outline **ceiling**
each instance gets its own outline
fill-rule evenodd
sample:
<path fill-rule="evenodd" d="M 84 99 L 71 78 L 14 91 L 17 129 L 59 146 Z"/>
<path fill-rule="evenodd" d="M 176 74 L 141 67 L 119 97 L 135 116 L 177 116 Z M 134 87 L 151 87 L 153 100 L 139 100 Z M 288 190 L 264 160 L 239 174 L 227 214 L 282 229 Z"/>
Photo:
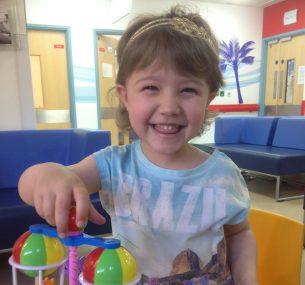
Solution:
<path fill-rule="evenodd" d="M 285 0 L 200 0 L 203 2 L 218 3 L 225 4 L 238 5 L 256 7 L 266 7 L 272 5 L 276 3 L 282 2 Z"/>

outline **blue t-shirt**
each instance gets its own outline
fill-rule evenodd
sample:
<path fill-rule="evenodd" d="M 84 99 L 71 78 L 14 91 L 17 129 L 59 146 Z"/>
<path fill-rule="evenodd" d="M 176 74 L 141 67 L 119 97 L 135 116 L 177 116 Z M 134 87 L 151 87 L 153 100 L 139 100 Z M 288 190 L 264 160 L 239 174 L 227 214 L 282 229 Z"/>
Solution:
<path fill-rule="evenodd" d="M 226 260 L 226 251 L 223 230 L 223 225 L 240 223 L 248 216 L 249 196 L 245 181 L 242 177 L 238 168 L 226 155 L 216 150 L 209 158 L 200 165 L 192 169 L 184 170 L 163 169 L 149 161 L 141 150 L 140 140 L 129 145 L 121 146 L 110 146 L 95 153 L 94 156 L 101 179 L 102 189 L 100 193 L 102 204 L 111 217 L 113 236 L 121 240 L 122 244 L 134 255 L 137 260 L 140 272 L 145 276 L 146 284 L 172 284 L 179 279 L 182 284 L 196 284 L 183 281 L 201 277 L 216 282 L 210 284 L 230 284 L 230 274 Z"/>

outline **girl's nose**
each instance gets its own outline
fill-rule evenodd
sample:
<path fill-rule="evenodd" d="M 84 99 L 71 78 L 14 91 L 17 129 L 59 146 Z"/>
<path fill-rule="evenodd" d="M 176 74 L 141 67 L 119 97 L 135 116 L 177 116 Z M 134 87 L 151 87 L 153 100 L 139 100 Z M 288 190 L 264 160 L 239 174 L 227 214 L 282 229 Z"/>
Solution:
<path fill-rule="evenodd" d="M 177 95 L 173 94 L 162 94 L 160 97 L 159 107 L 160 111 L 161 114 L 166 115 L 178 115 L 180 112 L 180 108 L 179 99 Z"/>

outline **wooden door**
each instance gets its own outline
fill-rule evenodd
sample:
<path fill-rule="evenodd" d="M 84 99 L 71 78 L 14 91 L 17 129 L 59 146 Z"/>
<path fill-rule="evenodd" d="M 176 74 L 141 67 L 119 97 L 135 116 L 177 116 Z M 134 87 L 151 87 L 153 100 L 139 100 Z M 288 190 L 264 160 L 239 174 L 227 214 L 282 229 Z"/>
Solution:
<path fill-rule="evenodd" d="M 294 53 L 296 61 L 296 72 L 294 80 L 294 84 L 295 88 L 294 91 L 293 104 L 295 105 L 299 105 L 302 103 L 304 91 L 304 85 L 300 79 L 302 70 L 301 69 L 305 67 L 305 34 L 295 37 L 295 42 Z"/>
<path fill-rule="evenodd" d="M 276 41 L 268 44 L 267 57 L 267 65 L 266 76 L 265 103 L 267 106 L 270 105 L 276 105 L 278 104 L 279 82 L 278 83 L 279 75 L 279 64 L 280 48 L 280 44 Z"/>
<path fill-rule="evenodd" d="M 301 106 L 304 85 L 300 84 L 298 76 L 299 76 L 300 67 L 305 66 L 305 35 L 300 35 L 302 36 L 287 37 L 274 42 L 269 43 L 267 53 L 267 59 L 265 101 L 266 106 L 273 106 L 277 107 L 282 106 Z"/>
<path fill-rule="evenodd" d="M 296 64 L 297 64 L 296 59 L 295 49 L 296 43 L 295 37 L 290 37 L 286 39 L 280 40 L 280 56 L 279 61 L 280 69 L 279 78 L 279 82 L 278 105 L 292 105 L 294 96 L 295 86 Z"/>
<path fill-rule="evenodd" d="M 119 38 L 119 36 L 106 35 L 98 35 L 97 38 L 98 64 L 99 86 L 100 105 L 101 121 L 101 128 L 104 130 L 109 130 L 111 133 L 111 144 L 125 144 L 129 142 L 129 138 L 128 134 L 121 132 L 116 125 L 115 118 L 115 114 L 118 103 L 117 98 L 110 97 L 109 90 L 115 86 L 116 76 L 118 67 L 117 62 L 116 52 Z"/>
<path fill-rule="evenodd" d="M 69 128 L 72 126 L 70 112 L 70 96 L 67 56 L 66 33 L 61 31 L 28 30 L 29 49 L 31 62 L 32 81 L 33 89 L 34 103 L 36 112 L 37 126 L 38 129 L 48 129 Z"/>

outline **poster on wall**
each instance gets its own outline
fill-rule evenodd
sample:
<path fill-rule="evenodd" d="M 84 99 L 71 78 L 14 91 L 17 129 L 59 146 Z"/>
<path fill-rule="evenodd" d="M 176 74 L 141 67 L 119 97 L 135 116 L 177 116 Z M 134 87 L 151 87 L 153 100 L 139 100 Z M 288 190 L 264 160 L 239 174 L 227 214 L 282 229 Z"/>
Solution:
<path fill-rule="evenodd" d="M 256 52 L 255 47 L 256 43 L 252 40 L 242 42 L 237 38 L 233 37 L 227 41 L 222 40 L 219 44 L 220 66 L 219 66 L 223 76 L 225 84 L 219 91 L 216 97 L 209 107 L 209 110 L 214 110 L 220 112 L 255 112 L 259 110 L 258 99 L 258 94 L 260 75 L 260 62 L 255 55 Z"/>
<path fill-rule="evenodd" d="M 11 44 L 12 42 L 11 31 L 9 23 L 9 15 L 8 11 L 5 7 L 1 7 L 0 5 L 0 44 Z"/>

